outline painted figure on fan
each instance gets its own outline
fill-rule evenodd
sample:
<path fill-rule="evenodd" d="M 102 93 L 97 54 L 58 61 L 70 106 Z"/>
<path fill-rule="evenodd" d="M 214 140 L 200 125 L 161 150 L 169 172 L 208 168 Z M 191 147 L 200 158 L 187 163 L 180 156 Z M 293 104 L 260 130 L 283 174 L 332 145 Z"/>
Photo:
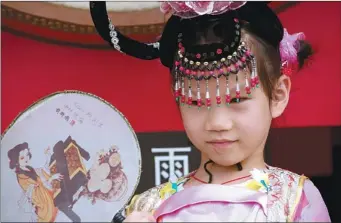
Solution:
<path fill-rule="evenodd" d="M 174 13 L 167 22 L 160 40 L 157 44 L 145 44 L 134 41 L 118 32 L 105 15 L 105 3 L 92 2 L 91 7 L 92 16 L 98 32 L 117 50 L 142 59 L 151 59 L 160 58 L 162 64 L 169 68 L 173 81 L 174 95 L 178 104 L 186 133 L 193 144 L 201 153 L 201 164 L 197 170 L 187 176 L 156 187 L 134 197 L 125 210 L 126 222 L 171 222 L 204 221 L 211 222 L 268 221 L 272 222 L 291 221 L 330 221 L 328 211 L 318 190 L 309 179 L 289 171 L 267 165 L 264 160 L 264 149 L 272 120 L 280 116 L 288 105 L 291 86 L 290 75 L 303 67 L 305 61 L 312 52 L 311 46 L 304 40 L 304 33 L 290 35 L 283 27 L 275 13 L 264 2 L 163 2 L 161 10 Z"/>
<path fill-rule="evenodd" d="M 53 222 L 56 218 L 58 211 L 57 207 L 55 207 L 53 196 L 53 190 L 51 184 L 53 180 L 60 180 L 64 177 L 58 173 L 51 176 L 48 170 L 44 170 L 44 168 L 34 168 L 30 165 L 30 161 L 32 156 L 27 142 L 17 145 L 7 153 L 10 161 L 9 165 L 10 169 L 14 169 L 16 174 L 18 183 L 22 189 L 23 193 L 22 197 L 18 203 L 20 207 L 24 209 L 27 212 L 32 212 L 32 221 L 39 222 Z M 48 155 L 50 149 L 46 149 L 45 153 Z M 47 163 L 48 166 L 48 160 Z"/>
<path fill-rule="evenodd" d="M 80 216 L 72 210 L 77 201 L 83 196 L 93 204 L 99 201 L 114 202 L 120 200 L 124 196 L 127 191 L 128 178 L 123 170 L 120 156 L 117 146 L 113 146 L 107 150 L 101 150 L 90 169 L 86 173 L 84 182 L 76 178 L 76 180 L 68 184 L 68 191 L 79 184 L 79 189 L 70 195 L 73 197 L 69 201 L 65 195 L 58 200 L 58 196 L 64 191 L 58 188 L 66 188 L 64 181 L 66 179 L 65 174 L 60 174 L 60 167 L 57 174 L 50 162 L 59 164 L 60 157 L 70 157 L 67 155 L 58 156 L 55 152 L 59 149 L 64 149 L 63 144 L 60 148 L 60 140 L 54 147 L 54 153 L 51 160 L 51 153 L 50 148 L 45 150 L 46 160 L 44 167 L 40 168 L 34 168 L 31 164 L 32 154 L 27 142 L 16 145 L 12 149 L 8 151 L 9 165 L 10 169 L 13 169 L 16 175 L 17 181 L 22 191 L 22 195 L 18 203 L 19 208 L 27 213 L 30 213 L 32 222 L 53 222 L 58 219 L 60 211 L 73 222 L 81 222 Z M 70 143 L 71 136 L 65 141 Z M 68 173 L 70 168 L 63 172 Z M 74 140 L 74 145 L 78 145 Z M 56 157 L 58 161 L 55 163 Z M 86 150 L 81 149 L 82 152 Z"/>

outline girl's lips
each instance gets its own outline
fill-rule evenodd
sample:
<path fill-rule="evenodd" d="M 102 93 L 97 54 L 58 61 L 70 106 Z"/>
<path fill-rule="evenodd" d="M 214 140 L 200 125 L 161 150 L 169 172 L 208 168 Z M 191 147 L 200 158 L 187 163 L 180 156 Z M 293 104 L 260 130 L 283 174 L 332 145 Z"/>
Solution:
<path fill-rule="evenodd" d="M 235 142 L 237 141 L 225 140 L 215 140 L 217 141 L 212 141 L 206 142 L 210 145 L 217 149 L 225 149 L 229 147 Z"/>

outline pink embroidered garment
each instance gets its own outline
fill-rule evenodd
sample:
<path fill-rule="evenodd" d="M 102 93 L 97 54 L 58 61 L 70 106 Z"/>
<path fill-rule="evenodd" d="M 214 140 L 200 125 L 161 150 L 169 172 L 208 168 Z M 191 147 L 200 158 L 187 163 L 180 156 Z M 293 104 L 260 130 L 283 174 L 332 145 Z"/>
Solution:
<path fill-rule="evenodd" d="M 228 186 L 211 184 L 190 187 L 178 192 L 163 202 L 161 206 L 155 211 L 154 215 L 158 222 L 267 222 L 267 193 L 261 191 L 251 190 L 242 185 L 232 185 Z M 294 218 L 295 222 L 331 222 L 328 211 L 322 198 L 318 190 L 311 181 L 307 180 L 304 185 L 303 193 L 300 201 L 295 213 Z"/>

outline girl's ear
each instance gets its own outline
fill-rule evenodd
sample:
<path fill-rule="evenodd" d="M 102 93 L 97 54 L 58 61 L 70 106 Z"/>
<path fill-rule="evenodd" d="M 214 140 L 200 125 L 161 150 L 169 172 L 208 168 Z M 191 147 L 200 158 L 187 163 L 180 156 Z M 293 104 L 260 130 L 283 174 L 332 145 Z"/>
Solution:
<path fill-rule="evenodd" d="M 284 111 L 289 101 L 289 96 L 291 88 L 291 81 L 289 77 L 285 75 L 282 75 L 278 80 L 273 90 L 272 95 L 271 108 L 271 112 L 272 118 L 276 118 L 280 116 Z"/>

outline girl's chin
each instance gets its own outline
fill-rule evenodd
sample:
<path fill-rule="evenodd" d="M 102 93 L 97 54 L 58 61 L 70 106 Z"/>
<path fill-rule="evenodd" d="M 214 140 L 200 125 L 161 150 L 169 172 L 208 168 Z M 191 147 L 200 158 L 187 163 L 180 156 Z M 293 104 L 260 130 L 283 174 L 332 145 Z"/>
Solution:
<path fill-rule="evenodd" d="M 239 163 L 243 162 L 244 159 L 241 159 L 241 157 L 238 157 L 238 158 L 233 155 L 227 154 L 221 155 L 223 154 L 216 154 L 212 156 L 209 156 L 211 160 L 212 160 L 215 165 L 215 166 L 222 167 L 226 168 L 235 166 Z M 231 158 L 232 157 L 234 158 Z"/>

